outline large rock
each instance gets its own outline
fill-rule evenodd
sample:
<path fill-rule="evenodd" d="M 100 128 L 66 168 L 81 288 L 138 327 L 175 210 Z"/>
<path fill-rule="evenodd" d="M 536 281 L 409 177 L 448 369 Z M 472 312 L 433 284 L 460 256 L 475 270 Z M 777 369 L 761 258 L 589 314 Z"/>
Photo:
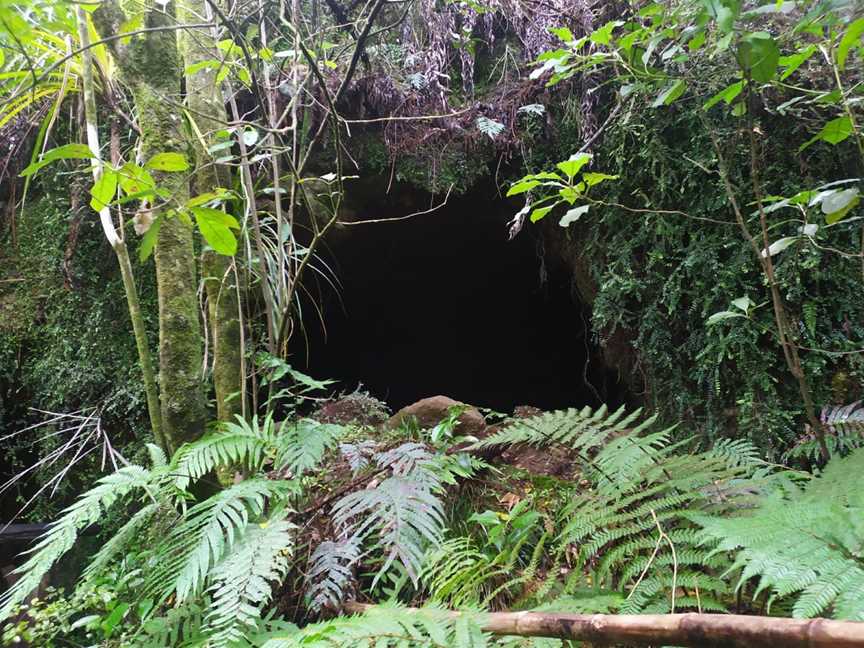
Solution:
<path fill-rule="evenodd" d="M 392 429 L 400 426 L 407 417 L 414 417 L 421 428 L 431 428 L 448 417 L 450 408 L 464 404 L 445 396 L 438 395 L 420 400 L 400 410 L 387 421 L 387 427 Z M 474 406 L 467 406 L 467 408 L 459 417 L 459 425 L 456 432 L 461 435 L 469 435 L 478 436 L 486 427 L 485 420 L 479 411 Z"/>

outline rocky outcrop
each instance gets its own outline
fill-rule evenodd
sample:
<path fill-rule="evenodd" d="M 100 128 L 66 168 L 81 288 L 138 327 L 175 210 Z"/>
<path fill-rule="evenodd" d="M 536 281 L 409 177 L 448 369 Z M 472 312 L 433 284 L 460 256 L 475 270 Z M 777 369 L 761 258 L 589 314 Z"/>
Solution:
<path fill-rule="evenodd" d="M 409 417 L 413 417 L 422 428 L 432 428 L 448 416 L 452 407 L 457 406 L 465 406 L 465 404 L 445 396 L 438 395 L 420 400 L 400 410 L 387 421 L 386 426 L 391 429 L 398 427 Z M 458 434 L 476 436 L 482 433 L 486 427 L 485 419 L 479 411 L 474 406 L 468 406 L 459 417 Z"/>

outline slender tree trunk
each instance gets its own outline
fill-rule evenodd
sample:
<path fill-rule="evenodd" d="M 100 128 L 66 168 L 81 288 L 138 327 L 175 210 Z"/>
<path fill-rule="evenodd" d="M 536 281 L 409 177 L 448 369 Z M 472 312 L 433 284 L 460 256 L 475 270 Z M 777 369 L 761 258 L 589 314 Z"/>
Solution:
<path fill-rule="evenodd" d="M 231 258 L 207 250 L 202 256 L 205 289 L 207 294 L 210 327 L 214 353 L 213 378 L 219 421 L 230 421 L 246 412 L 244 353 L 241 342 L 241 327 L 237 269 Z M 189 118 L 195 125 L 192 137 L 196 160 L 194 183 L 197 192 L 204 193 L 219 187 L 230 187 L 230 177 L 228 169 L 213 164 L 205 147 L 214 144 L 213 133 L 224 126 L 227 114 L 220 86 L 216 80 L 217 70 L 206 67 L 185 76 L 186 99 L 190 114 Z M 181 31 L 180 44 L 185 69 L 199 62 L 219 58 L 213 37 L 208 27 Z M 204 0 L 188 0 L 180 6 L 178 17 L 181 22 L 196 23 L 209 14 L 209 7 Z"/>
<path fill-rule="evenodd" d="M 194 440 L 203 433 L 206 413 L 202 377 L 203 368 L 202 331 L 198 312 L 195 250 L 192 223 L 185 217 L 172 213 L 171 208 L 181 207 L 188 200 L 188 183 L 184 174 L 153 172 L 157 185 L 169 192 L 168 206 L 156 206 L 154 216 L 163 216 L 154 255 L 156 270 L 159 308 L 161 409 L 163 430 L 169 449 L 173 451 L 184 442 Z M 141 134 L 141 154 L 146 159 L 159 152 L 187 153 L 186 139 L 182 131 L 181 89 L 182 63 L 178 50 L 176 30 L 170 29 L 175 23 L 173 2 L 162 6 L 158 3 L 143 9 L 144 28 L 170 27 L 164 30 L 146 32 L 130 37 L 128 43 L 119 40 L 112 43 L 117 65 L 134 98 Z M 117 2 L 103 2 L 94 14 L 105 35 L 122 33 L 122 24 L 130 19 Z"/>
<path fill-rule="evenodd" d="M 147 337 L 140 306 L 136 284 L 125 241 L 117 233 L 108 205 L 99 210 L 100 221 L 105 236 L 117 256 L 126 295 L 128 308 L 133 328 L 145 390 L 148 412 L 153 433 L 158 445 L 167 451 L 168 447 L 162 431 L 158 392 Z M 89 44 L 89 35 L 85 12 L 80 4 L 76 9 L 81 47 L 85 48 L 82 53 L 82 88 L 84 99 L 86 132 L 89 147 L 98 160 L 93 167 L 94 181 L 99 179 L 103 173 L 100 151 L 95 93 L 92 71 L 93 67 L 91 49 L 86 49 Z"/>

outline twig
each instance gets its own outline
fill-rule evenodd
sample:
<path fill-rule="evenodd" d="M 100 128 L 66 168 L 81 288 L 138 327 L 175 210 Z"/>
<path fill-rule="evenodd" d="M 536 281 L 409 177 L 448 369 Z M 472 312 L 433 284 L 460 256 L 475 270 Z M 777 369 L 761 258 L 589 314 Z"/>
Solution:
<path fill-rule="evenodd" d="M 347 226 L 403 221 L 418 216 L 432 213 L 442 208 L 447 205 L 449 197 L 456 183 L 451 184 L 442 202 L 435 206 L 428 209 L 397 217 L 365 220 L 353 221 L 338 221 L 338 224 Z"/>

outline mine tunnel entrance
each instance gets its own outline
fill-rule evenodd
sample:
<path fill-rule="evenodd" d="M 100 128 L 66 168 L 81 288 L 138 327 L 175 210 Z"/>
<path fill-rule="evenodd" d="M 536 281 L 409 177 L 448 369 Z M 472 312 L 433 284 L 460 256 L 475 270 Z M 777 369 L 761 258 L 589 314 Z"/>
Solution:
<path fill-rule="evenodd" d="M 335 271 L 341 283 L 340 295 L 324 290 L 323 305 L 324 328 L 308 303 L 304 308 L 305 341 L 299 334 L 294 339 L 293 363 L 316 377 L 338 379 L 338 391 L 351 391 L 359 385 L 395 409 L 436 393 L 506 413 L 518 405 L 531 405 L 545 409 L 621 402 L 622 398 L 590 337 L 590 312 L 575 294 L 565 269 L 546 269 L 536 227 L 528 223 L 513 241 L 508 240 L 507 221 L 512 218 L 514 206 L 495 196 L 494 186 L 449 201 L 437 211 L 397 221 L 346 225 L 334 234 L 321 258 Z M 356 207 L 355 220 L 391 218 L 429 207 L 429 196 L 407 200 L 403 189 L 382 197 L 380 192 Z"/>

